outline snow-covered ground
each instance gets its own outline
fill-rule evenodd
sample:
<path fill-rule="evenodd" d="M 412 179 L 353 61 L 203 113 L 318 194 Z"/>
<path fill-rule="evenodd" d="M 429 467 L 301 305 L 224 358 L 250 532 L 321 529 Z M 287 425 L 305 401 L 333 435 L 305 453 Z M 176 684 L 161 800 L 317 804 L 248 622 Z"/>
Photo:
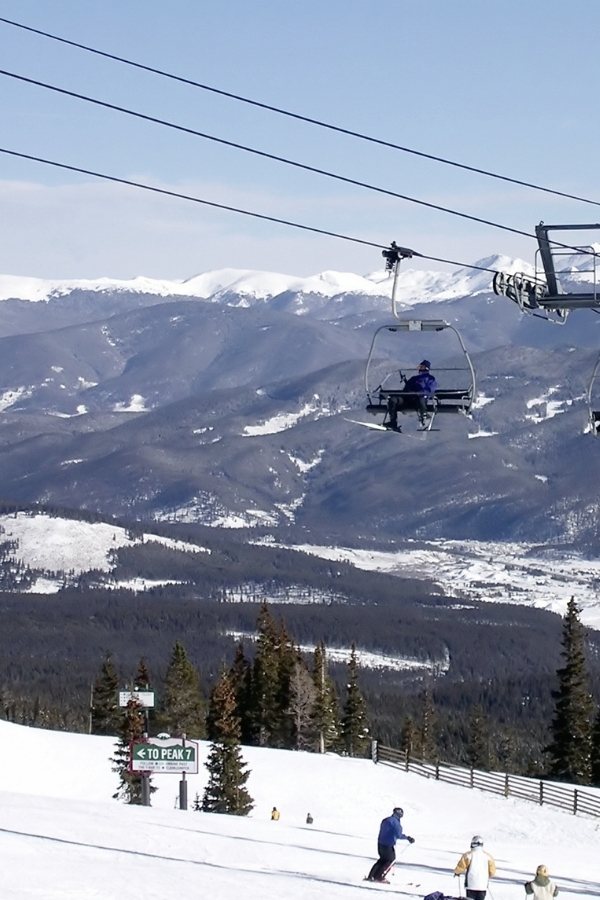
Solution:
<path fill-rule="evenodd" d="M 399 550 L 387 551 L 300 545 L 293 548 L 327 559 L 346 561 L 362 569 L 431 580 L 438 583 L 446 595 L 463 599 L 470 598 L 491 602 L 506 602 L 530 605 L 564 615 L 569 598 L 574 596 L 581 610 L 581 621 L 588 627 L 600 629 L 600 561 L 560 552 L 550 553 L 540 546 L 524 543 L 436 540 L 432 541 L 406 541 Z"/>
<path fill-rule="evenodd" d="M 113 752 L 113 739 L 30 729 L 0 721 L 0 898 L 7 900 L 159 900 L 174 897 L 259 900 L 274 896 L 290 900 L 358 900 L 385 893 L 416 900 L 435 890 L 457 896 L 458 884 L 450 873 L 475 832 L 483 835 L 486 847 L 496 859 L 498 870 L 488 895 L 491 900 L 525 900 L 524 881 L 532 877 L 538 864 L 547 864 L 564 900 L 587 899 L 600 896 L 600 824 L 595 820 L 575 817 L 564 812 L 440 783 L 364 760 L 245 747 L 242 752 L 251 772 L 247 786 L 256 803 L 249 817 L 241 818 L 175 809 L 179 775 L 156 776 L 152 808 L 129 807 L 110 799 L 117 782 L 107 759 Z M 373 885 L 362 880 L 373 860 L 379 821 L 397 805 L 404 807 L 403 827 L 417 842 L 398 845 L 398 863 L 389 885 Z M 206 744 L 200 744 L 200 774 L 188 776 L 190 803 L 206 782 Z M 269 812 L 275 804 L 281 812 L 281 820 L 272 823 Z M 308 811 L 313 815 L 313 825 L 305 824 Z"/>

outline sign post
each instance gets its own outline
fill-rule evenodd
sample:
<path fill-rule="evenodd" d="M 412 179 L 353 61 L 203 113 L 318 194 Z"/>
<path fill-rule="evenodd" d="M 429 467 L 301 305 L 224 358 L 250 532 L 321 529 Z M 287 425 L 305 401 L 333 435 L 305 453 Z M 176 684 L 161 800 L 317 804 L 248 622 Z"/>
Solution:
<path fill-rule="evenodd" d="M 179 808 L 185 810 L 188 808 L 187 803 L 187 790 L 186 773 L 183 769 L 181 780 L 179 784 Z M 185 748 L 186 746 L 186 733 L 182 733 L 182 747 Z"/>

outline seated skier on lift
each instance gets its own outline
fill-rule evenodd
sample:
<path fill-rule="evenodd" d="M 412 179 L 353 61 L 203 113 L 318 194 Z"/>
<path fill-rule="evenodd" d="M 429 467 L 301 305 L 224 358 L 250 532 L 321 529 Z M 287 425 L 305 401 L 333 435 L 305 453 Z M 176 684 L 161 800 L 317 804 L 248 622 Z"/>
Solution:
<path fill-rule="evenodd" d="M 422 427 L 430 416 L 427 410 L 427 400 L 432 398 L 438 386 L 435 377 L 430 373 L 431 363 L 425 358 L 418 366 L 418 374 L 411 377 L 406 381 L 399 396 L 389 396 L 388 401 L 388 407 L 389 421 L 386 426 L 391 430 L 399 431 L 398 416 L 398 411 L 417 410 Z"/>

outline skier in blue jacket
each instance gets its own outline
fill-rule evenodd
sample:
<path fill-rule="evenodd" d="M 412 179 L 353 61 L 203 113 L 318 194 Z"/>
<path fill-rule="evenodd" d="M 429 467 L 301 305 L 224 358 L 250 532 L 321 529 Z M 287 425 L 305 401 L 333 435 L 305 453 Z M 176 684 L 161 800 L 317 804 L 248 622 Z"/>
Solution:
<path fill-rule="evenodd" d="M 389 421 L 388 426 L 391 430 L 398 431 L 398 412 L 409 409 L 417 410 L 422 426 L 428 417 L 427 406 L 427 400 L 433 396 L 438 387 L 436 379 L 430 372 L 431 364 L 428 359 L 423 359 L 418 367 L 418 373 L 406 380 L 400 396 L 393 396 L 388 399 L 388 405 Z"/>
<path fill-rule="evenodd" d="M 391 816 L 383 819 L 380 826 L 377 846 L 379 857 L 372 867 L 367 877 L 368 881 L 388 883 L 386 876 L 390 870 L 396 858 L 395 845 L 397 840 L 407 840 L 410 844 L 414 843 L 414 838 L 404 834 L 400 820 L 403 815 L 403 808 L 395 807 Z"/>

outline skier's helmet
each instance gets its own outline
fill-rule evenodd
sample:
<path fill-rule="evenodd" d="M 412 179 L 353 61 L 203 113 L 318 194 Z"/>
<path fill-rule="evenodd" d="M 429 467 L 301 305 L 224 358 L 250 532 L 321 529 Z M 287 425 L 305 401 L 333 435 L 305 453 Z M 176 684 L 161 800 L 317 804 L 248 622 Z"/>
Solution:
<path fill-rule="evenodd" d="M 397 817 L 398 819 L 402 818 L 404 813 L 402 808 L 400 807 L 394 807 L 393 811 L 393 815 Z"/>
<path fill-rule="evenodd" d="M 546 866 L 544 865 L 539 865 L 536 870 L 536 876 L 547 877 L 548 877 L 548 870 Z"/>
<path fill-rule="evenodd" d="M 471 844 L 470 843 L 471 849 L 484 846 L 483 845 L 483 839 L 480 835 L 476 835 L 472 837 Z"/>

